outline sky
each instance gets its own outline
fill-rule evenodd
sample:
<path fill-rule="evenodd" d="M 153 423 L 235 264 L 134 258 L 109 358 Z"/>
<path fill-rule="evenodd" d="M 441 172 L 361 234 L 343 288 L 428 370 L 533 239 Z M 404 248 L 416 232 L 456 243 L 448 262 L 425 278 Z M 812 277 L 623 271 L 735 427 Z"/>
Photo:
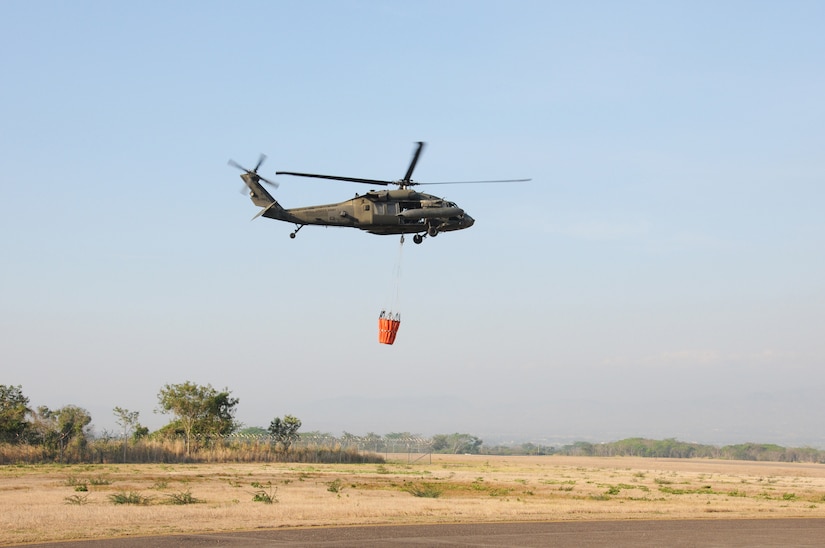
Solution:
<path fill-rule="evenodd" d="M 463 432 L 494 442 L 608 441 L 637 436 L 723 444 L 749 441 L 825 447 L 825 214 L 825 4 L 816 1 L 628 2 L 480 1 L 139 2 L 13 0 L 0 3 L 0 384 L 20 386 L 33 407 L 77 405 L 91 412 L 96 433 L 117 431 L 114 406 L 140 412 L 140 422 L 155 430 L 173 418 L 155 412 L 161 387 L 188 381 L 229 390 L 239 399 L 236 418 L 245 426 L 267 426 L 274 417 L 293 414 L 303 421 L 302 431 L 433 434 Z M 353 229 L 306 227 L 291 241 L 292 225 L 259 217 L 228 159 L 250 166 L 265 152 L 261 174 L 281 183 L 274 195 L 285 208 L 339 202 L 370 189 L 362 185 L 273 175 L 279 170 L 398 180 L 406 170 L 416 141 L 428 142 L 413 177 L 421 182 L 531 177 L 528 183 L 427 188 L 456 203 L 477 221 L 471 229 L 427 238 L 421 246 Z M 392 305 L 403 319 L 394 346 L 377 342 L 377 314 Z"/>

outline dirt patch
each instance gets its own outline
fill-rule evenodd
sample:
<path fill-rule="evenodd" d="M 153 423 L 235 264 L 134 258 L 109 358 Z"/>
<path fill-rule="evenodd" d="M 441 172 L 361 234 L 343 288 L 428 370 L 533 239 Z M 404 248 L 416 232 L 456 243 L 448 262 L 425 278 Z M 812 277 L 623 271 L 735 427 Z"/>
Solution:
<path fill-rule="evenodd" d="M 235 531 L 298 526 L 528 521 L 825 517 L 825 465 L 706 460 L 580 457 L 500 457 L 465 455 L 436 455 L 409 464 L 406 454 L 383 464 L 308 465 L 284 463 L 261 464 L 10 466 L 0 467 L 0 544 L 152 534 Z"/>

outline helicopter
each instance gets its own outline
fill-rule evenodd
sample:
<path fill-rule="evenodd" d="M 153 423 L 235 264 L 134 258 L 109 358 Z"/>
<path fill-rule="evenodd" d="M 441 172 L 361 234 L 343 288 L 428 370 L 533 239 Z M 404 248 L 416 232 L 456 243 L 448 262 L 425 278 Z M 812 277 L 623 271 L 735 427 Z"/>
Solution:
<path fill-rule="evenodd" d="M 420 245 L 426 236 L 435 238 L 439 233 L 466 229 L 474 225 L 474 219 L 455 203 L 436 196 L 415 191 L 411 187 L 420 185 L 523 182 L 531 179 L 518 179 L 421 183 L 412 180 L 412 175 L 426 143 L 419 141 L 404 177 L 398 180 L 392 181 L 285 171 L 276 171 L 274 175 L 282 175 L 360 183 L 381 186 L 397 185 L 398 189 L 382 190 L 371 190 L 350 200 L 332 204 L 286 209 L 281 206 L 264 187 L 262 182 L 277 189 L 278 183 L 267 179 L 258 174 L 258 170 L 266 158 L 263 153 L 253 169 L 248 169 L 229 159 L 229 165 L 244 172 L 240 176 L 248 190 L 251 201 L 262 209 L 254 216 L 253 220 L 261 216 L 276 220 L 293 223 L 296 227 L 289 237 L 294 239 L 302 227 L 309 225 L 353 227 L 378 235 L 399 235 L 414 234 L 413 241 Z"/>

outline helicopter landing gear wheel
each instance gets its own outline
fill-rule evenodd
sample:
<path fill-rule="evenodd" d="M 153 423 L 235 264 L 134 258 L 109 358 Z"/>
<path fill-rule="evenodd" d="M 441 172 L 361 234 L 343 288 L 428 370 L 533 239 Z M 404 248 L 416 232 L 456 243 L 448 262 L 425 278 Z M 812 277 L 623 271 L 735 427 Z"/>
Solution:
<path fill-rule="evenodd" d="M 291 239 L 295 239 L 298 232 L 298 231 L 306 225 L 296 225 L 296 229 L 289 235 Z"/>
<path fill-rule="evenodd" d="M 424 238 L 423 236 L 419 234 L 415 234 L 413 237 L 413 240 L 415 244 L 420 244 L 422 243 Z"/>
<path fill-rule="evenodd" d="M 439 232 L 437 227 L 435 226 L 429 226 L 427 232 L 428 235 L 433 238 L 437 236 Z"/>

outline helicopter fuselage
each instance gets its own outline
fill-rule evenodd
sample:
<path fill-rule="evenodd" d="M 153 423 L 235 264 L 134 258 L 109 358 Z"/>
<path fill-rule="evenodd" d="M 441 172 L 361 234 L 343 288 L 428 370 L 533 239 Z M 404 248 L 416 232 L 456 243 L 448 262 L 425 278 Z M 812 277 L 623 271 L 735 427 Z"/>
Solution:
<path fill-rule="evenodd" d="M 427 232 L 432 236 L 440 232 L 453 231 L 468 228 L 474 224 L 474 220 L 454 203 L 433 195 L 422 193 L 409 189 L 371 191 L 341 203 L 286 209 L 270 204 L 262 216 L 303 225 L 312 225 L 353 227 L 375 234 L 381 235 L 419 233 Z"/>

